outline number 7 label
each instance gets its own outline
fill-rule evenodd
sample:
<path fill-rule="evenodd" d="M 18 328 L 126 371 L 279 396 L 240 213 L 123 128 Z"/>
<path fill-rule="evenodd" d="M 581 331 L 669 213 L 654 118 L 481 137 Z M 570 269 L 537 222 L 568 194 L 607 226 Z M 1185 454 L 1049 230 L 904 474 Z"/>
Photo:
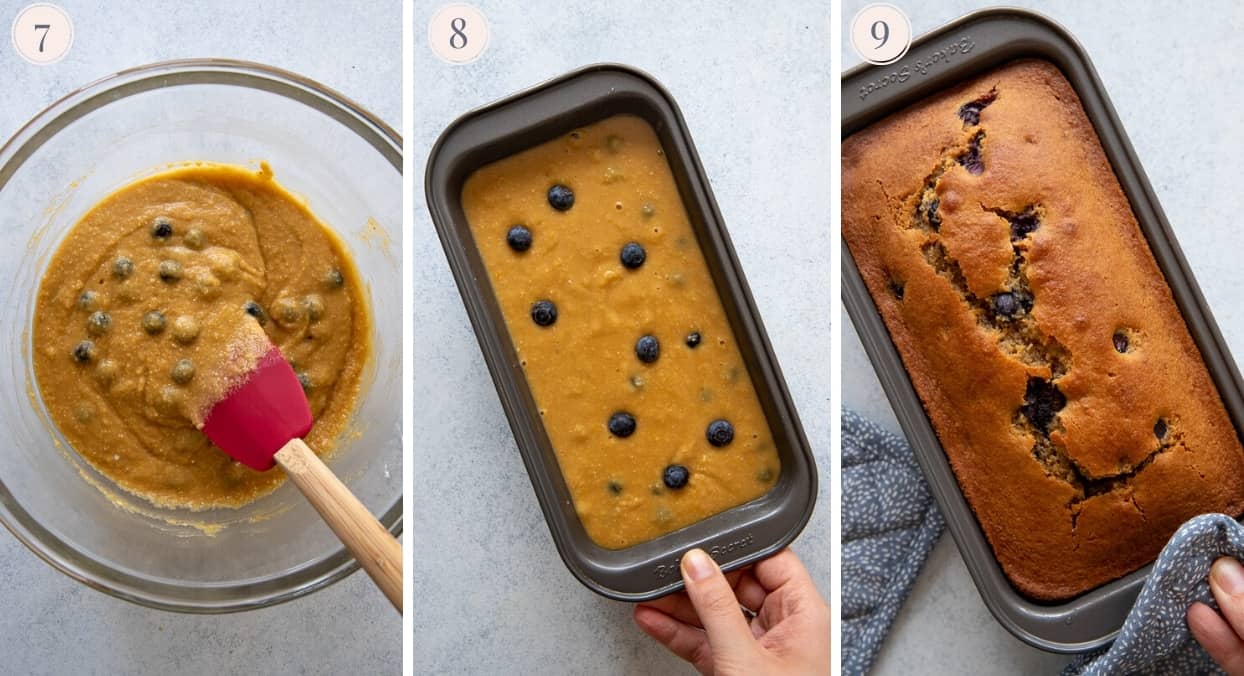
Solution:
<path fill-rule="evenodd" d="M 48 3 L 35 3 L 24 8 L 17 14 L 12 25 L 12 39 L 14 47 L 21 57 L 34 65 L 47 65 L 55 63 L 63 59 L 70 49 L 73 39 L 73 25 L 68 15 L 61 7 Z"/>
<path fill-rule="evenodd" d="M 45 43 L 48 31 L 50 30 L 51 26 L 50 24 L 35 24 L 33 28 L 37 31 L 43 30 L 43 33 L 38 44 L 38 52 L 43 53 L 45 50 Z"/>

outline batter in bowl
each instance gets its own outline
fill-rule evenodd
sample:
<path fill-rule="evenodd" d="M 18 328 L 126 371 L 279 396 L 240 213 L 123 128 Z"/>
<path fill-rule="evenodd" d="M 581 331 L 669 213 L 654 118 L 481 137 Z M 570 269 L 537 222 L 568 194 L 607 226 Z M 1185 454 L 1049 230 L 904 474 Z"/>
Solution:
<path fill-rule="evenodd" d="M 219 359 L 239 322 L 256 322 L 290 361 L 303 384 L 316 422 L 305 441 L 320 452 L 331 449 L 356 406 L 363 368 L 369 356 L 370 321 L 357 271 L 338 239 L 306 207 L 277 184 L 266 164 L 258 171 L 225 165 L 195 164 L 152 176 L 120 189 L 96 205 L 69 231 L 48 265 L 38 291 L 33 330 L 34 367 L 39 393 L 54 423 L 77 452 L 119 486 L 158 505 L 196 510 L 241 506 L 274 489 L 285 478 L 279 469 L 260 473 L 239 464 L 214 447 L 200 431 L 201 403 L 212 386 L 200 373 Z"/>
<path fill-rule="evenodd" d="M 658 138 L 646 121 L 633 116 L 615 116 L 483 167 L 466 180 L 462 205 L 578 514 L 590 538 L 604 548 L 619 549 L 640 544 L 761 496 L 776 484 L 781 466 L 770 430 Z"/>

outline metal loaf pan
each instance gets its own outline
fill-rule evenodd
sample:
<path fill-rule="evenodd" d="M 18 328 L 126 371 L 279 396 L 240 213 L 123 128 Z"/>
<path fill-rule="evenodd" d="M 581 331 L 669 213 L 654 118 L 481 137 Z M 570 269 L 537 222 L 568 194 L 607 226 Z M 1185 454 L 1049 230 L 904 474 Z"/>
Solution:
<path fill-rule="evenodd" d="M 902 60 L 884 67 L 860 66 L 845 73 L 842 82 L 843 138 L 926 97 L 1000 65 L 1021 58 L 1043 59 L 1058 66 L 1076 90 L 1205 362 L 1237 430 L 1244 429 L 1244 390 L 1237 368 L 1197 286 L 1150 185 L 1084 49 L 1064 28 L 1033 12 L 999 8 L 971 13 L 917 39 Z M 1083 652 L 1113 641 L 1149 573 L 1150 565 L 1064 603 L 1042 604 L 1020 595 L 1005 577 L 958 484 L 925 411 L 844 240 L 843 245 L 843 301 L 898 418 L 986 606 L 1011 633 L 1033 646 L 1053 652 Z"/>
<path fill-rule="evenodd" d="M 621 65 L 602 64 L 585 67 L 463 115 L 444 131 L 430 152 L 425 179 L 427 204 L 519 449 L 558 551 L 569 570 L 587 587 L 607 597 L 634 602 L 660 597 L 683 588 L 678 566 L 682 554 L 693 546 L 705 549 L 725 570 L 738 568 L 771 555 L 794 540 L 811 516 L 818 487 L 814 459 L 684 121 L 671 96 L 647 74 Z M 592 543 L 580 522 L 520 364 L 461 205 L 463 183 L 477 168 L 618 113 L 640 116 L 655 129 L 674 174 L 678 188 L 774 436 L 782 464 L 778 485 L 760 498 L 654 540 L 620 550 L 609 550 Z"/>

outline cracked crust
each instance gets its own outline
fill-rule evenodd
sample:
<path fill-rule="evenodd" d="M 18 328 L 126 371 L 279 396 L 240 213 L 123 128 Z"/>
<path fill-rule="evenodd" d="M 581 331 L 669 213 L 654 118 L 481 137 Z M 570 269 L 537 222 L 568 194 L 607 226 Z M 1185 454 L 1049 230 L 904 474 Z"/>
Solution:
<path fill-rule="evenodd" d="M 1028 60 L 1011 63 L 887 118 L 843 141 L 843 234 L 951 462 L 953 470 L 1006 575 L 1022 594 L 1052 602 L 1074 597 L 1149 563 L 1180 523 L 1201 512 L 1244 512 L 1244 450 L 1075 92 L 1053 64 Z"/>

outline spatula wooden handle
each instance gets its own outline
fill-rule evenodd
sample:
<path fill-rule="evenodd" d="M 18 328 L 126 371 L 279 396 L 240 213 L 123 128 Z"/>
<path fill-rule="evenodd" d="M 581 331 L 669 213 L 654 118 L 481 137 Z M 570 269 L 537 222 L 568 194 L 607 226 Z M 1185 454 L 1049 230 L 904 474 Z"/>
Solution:
<path fill-rule="evenodd" d="M 275 454 L 275 460 L 284 470 L 398 611 L 402 613 L 402 549 L 400 544 L 301 439 L 293 439 Z"/>

